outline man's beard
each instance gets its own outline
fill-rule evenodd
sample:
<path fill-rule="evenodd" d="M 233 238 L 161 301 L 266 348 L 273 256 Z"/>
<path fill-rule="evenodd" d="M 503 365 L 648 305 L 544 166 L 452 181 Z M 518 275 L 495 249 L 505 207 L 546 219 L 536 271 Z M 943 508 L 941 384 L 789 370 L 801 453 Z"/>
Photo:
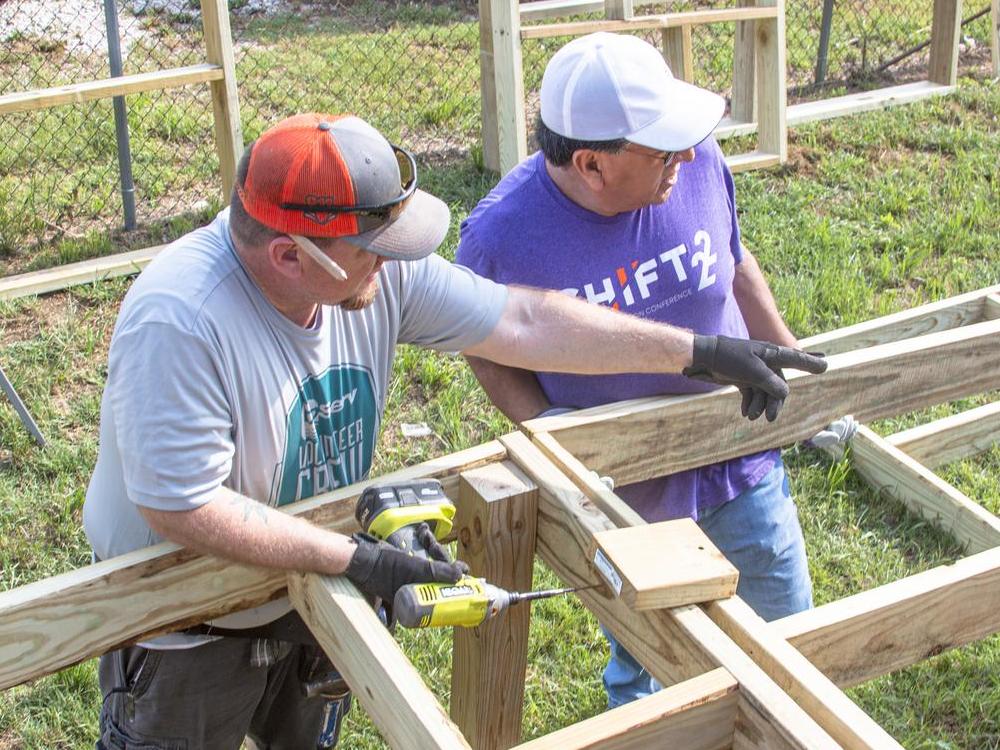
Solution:
<path fill-rule="evenodd" d="M 354 311 L 361 310 L 371 305 L 378 295 L 379 291 L 379 286 L 377 282 L 373 282 L 369 288 L 340 302 L 339 306 L 344 309 L 350 311 Z"/>

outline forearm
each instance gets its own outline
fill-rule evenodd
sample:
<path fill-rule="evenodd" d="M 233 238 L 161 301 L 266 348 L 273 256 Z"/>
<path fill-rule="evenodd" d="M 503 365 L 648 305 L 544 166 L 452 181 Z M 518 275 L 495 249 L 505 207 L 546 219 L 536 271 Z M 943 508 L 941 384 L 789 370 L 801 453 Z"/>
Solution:
<path fill-rule="evenodd" d="M 744 249 L 744 256 L 742 262 L 736 265 L 733 287 L 734 295 L 747 327 L 750 338 L 766 341 L 784 346 L 797 347 L 797 339 L 785 323 L 778 309 L 772 293 L 755 258 L 748 250 Z"/>
<path fill-rule="evenodd" d="M 627 315 L 559 293 L 511 286 L 501 321 L 486 340 L 467 350 L 466 354 L 526 370 L 591 374 L 606 374 L 628 372 L 679 372 L 692 362 L 693 335 L 688 331 Z"/>
<path fill-rule="evenodd" d="M 505 366 L 483 359 L 469 356 L 467 360 L 475 376 L 494 405 L 511 421 L 518 423 L 534 417 L 549 408 L 550 404 L 542 390 L 534 373 L 525 370 Z"/>
<path fill-rule="evenodd" d="M 346 536 L 326 530 L 221 487 L 212 501 L 196 509 L 187 511 L 164 511 L 141 507 L 141 512 L 154 531 L 171 541 L 207 554 L 257 566 L 280 569 L 316 572 L 332 575 L 342 574 L 355 550 L 355 544 Z"/>

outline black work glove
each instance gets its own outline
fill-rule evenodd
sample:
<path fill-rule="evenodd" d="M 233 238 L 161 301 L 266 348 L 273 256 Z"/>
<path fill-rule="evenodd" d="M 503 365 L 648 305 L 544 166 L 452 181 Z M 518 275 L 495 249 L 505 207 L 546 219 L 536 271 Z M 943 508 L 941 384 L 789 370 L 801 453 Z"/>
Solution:
<path fill-rule="evenodd" d="M 783 366 L 816 374 L 824 372 L 828 366 L 822 354 L 804 352 L 800 350 L 759 341 L 720 336 L 695 334 L 692 365 L 684 369 L 682 374 L 690 378 L 738 387 L 743 397 L 741 407 L 742 415 L 754 421 L 765 412 L 768 420 L 773 421 L 777 416 L 789 391 L 782 372 Z"/>
<path fill-rule="evenodd" d="M 447 562 L 410 555 L 365 533 L 357 533 L 352 536 L 357 546 L 344 574 L 364 593 L 378 597 L 387 602 L 392 602 L 398 589 L 406 584 L 427 582 L 456 583 L 468 570 L 468 566 L 460 562 Z"/>

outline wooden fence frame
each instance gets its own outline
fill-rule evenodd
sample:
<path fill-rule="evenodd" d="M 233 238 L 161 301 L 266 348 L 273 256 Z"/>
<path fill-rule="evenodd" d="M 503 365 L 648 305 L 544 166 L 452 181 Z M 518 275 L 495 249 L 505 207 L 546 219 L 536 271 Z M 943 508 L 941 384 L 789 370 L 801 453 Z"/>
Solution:
<path fill-rule="evenodd" d="M 956 87 L 962 0 L 933 0 L 932 41 L 926 80 L 794 105 L 786 105 L 784 0 L 740 0 L 737 8 L 635 17 L 632 0 L 539 0 L 518 4 L 516 0 L 480 0 L 482 101 L 484 164 L 504 174 L 527 155 L 521 46 L 521 39 L 548 36 L 584 34 L 596 31 L 630 31 L 653 28 L 663 29 L 662 50 L 674 73 L 688 81 L 692 79 L 691 27 L 700 24 L 733 21 L 737 24 L 734 53 L 733 88 L 730 112 L 714 132 L 717 139 L 758 132 L 758 151 L 727 158 L 732 171 L 767 167 L 787 159 L 787 126 L 890 107 L 952 92 Z M 521 26 L 521 21 L 533 21 L 604 9 L 606 20 Z M 994 75 L 1000 77 L 1000 0 L 993 0 L 992 37 Z M 773 18 L 760 12 L 765 5 L 777 10 L 777 30 Z"/>
<path fill-rule="evenodd" d="M 288 594 L 390 744 L 397 748 L 640 748 L 654 743 L 712 750 L 755 748 L 900 748 L 898 744 L 840 690 L 1000 631 L 1000 521 L 917 463 L 914 455 L 931 464 L 968 457 L 1000 440 L 1000 418 L 995 404 L 882 439 L 863 427 L 853 442 L 854 464 L 867 480 L 943 527 L 976 552 L 967 558 L 768 624 L 735 597 L 662 608 L 613 595 L 593 562 L 596 539 L 611 534 L 656 533 L 590 472 L 591 467 L 625 482 L 805 438 L 832 418 L 852 411 L 864 421 L 1000 387 L 1000 285 L 805 340 L 806 347 L 822 346 L 833 355 L 828 373 L 789 378 L 790 396 L 781 418 L 772 424 L 749 423 L 738 415 L 734 388 L 692 396 L 638 400 L 525 423 L 523 432 L 380 477 L 379 482 L 437 476 L 458 506 L 456 529 L 461 557 L 498 584 L 525 589 L 530 584 L 532 555 L 538 554 L 567 585 L 591 586 L 578 596 L 668 689 L 519 746 L 529 610 L 515 610 L 474 630 L 455 632 L 451 715 L 441 705 L 347 579 L 284 573 L 238 565 L 163 544 L 0 593 L 0 690 L 40 677 L 114 648 Z M 341 533 L 355 531 L 354 504 L 362 487 L 357 484 L 289 507 L 288 512 Z M 661 448 L 664 424 L 681 430 L 695 419 L 699 429 L 685 431 L 685 455 L 643 450 L 654 433 Z M 627 574 L 624 560 L 611 556 L 610 565 Z"/>

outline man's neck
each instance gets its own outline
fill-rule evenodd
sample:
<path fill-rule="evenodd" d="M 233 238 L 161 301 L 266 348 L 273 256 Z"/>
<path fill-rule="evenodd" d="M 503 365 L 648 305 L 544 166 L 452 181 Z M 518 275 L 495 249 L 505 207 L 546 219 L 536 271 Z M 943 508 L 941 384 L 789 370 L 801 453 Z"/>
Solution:
<path fill-rule="evenodd" d="M 253 252 L 243 245 L 237 237 L 230 230 L 230 236 L 237 254 L 252 280 L 265 298 L 279 313 L 294 323 L 304 328 L 310 328 L 315 321 L 319 306 L 314 303 L 304 303 L 294 294 L 290 295 L 284 294 L 277 284 L 267 283 L 268 276 L 265 269 L 260 266 L 260 255 Z"/>
<path fill-rule="evenodd" d="M 604 216 L 614 216 L 618 212 L 609 210 L 603 205 L 598 196 L 585 185 L 577 176 L 572 167 L 557 167 L 545 159 L 544 163 L 547 173 L 559 190 L 572 202 L 585 209 Z"/>

